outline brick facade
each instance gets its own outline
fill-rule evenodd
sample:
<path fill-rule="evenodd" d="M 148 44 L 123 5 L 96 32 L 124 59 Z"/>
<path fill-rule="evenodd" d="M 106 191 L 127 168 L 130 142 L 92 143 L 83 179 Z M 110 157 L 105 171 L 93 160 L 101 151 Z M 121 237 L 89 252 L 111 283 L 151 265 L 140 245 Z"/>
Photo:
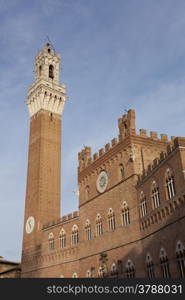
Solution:
<path fill-rule="evenodd" d="M 184 176 L 185 152 L 185 138 L 175 138 L 168 140 L 166 135 L 161 134 L 159 138 L 156 132 L 151 132 L 148 137 L 145 129 L 140 130 L 140 134 L 136 134 L 135 117 L 135 110 L 130 110 L 118 120 L 119 135 L 92 156 L 90 147 L 85 147 L 78 155 L 79 164 L 78 171 L 79 199 L 79 211 L 60 217 L 59 213 L 60 185 L 60 116 L 46 109 L 39 109 L 31 117 L 27 188 L 25 212 L 25 225 L 29 216 L 35 216 L 35 225 L 31 233 L 24 232 L 22 260 L 22 277 L 114 277 L 168 277 L 177 278 L 185 276 L 185 265 L 183 261 L 185 257 L 185 241 L 183 229 L 185 222 L 185 180 Z"/>

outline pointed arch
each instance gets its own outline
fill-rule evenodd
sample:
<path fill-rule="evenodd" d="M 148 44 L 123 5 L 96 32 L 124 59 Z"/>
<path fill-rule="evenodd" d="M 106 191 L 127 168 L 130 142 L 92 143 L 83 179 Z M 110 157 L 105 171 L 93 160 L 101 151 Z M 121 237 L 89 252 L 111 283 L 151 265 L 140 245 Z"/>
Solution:
<path fill-rule="evenodd" d="M 51 63 L 49 66 L 49 78 L 54 79 L 54 67 Z"/>
<path fill-rule="evenodd" d="M 92 276 L 91 271 L 89 270 L 87 270 L 86 274 L 86 278 L 91 278 Z"/>
<path fill-rule="evenodd" d="M 146 197 L 143 191 L 141 191 L 139 201 L 140 217 L 142 218 L 147 215 L 147 208 Z"/>
<path fill-rule="evenodd" d="M 87 219 L 85 223 L 85 230 L 86 236 L 86 240 L 91 240 L 92 236 L 91 231 L 91 225 L 89 219 Z"/>
<path fill-rule="evenodd" d="M 125 178 L 125 171 L 124 167 L 122 163 L 120 163 L 119 166 L 119 180 L 121 180 Z"/>
<path fill-rule="evenodd" d="M 181 278 L 185 278 L 185 247 L 181 241 L 178 241 L 176 245 L 176 255 L 177 263 L 180 275 Z"/>
<path fill-rule="evenodd" d="M 100 266 L 98 270 L 98 277 L 103 278 L 104 276 L 104 271 L 102 266 Z"/>
<path fill-rule="evenodd" d="M 64 229 L 62 228 L 60 231 L 59 236 L 59 240 L 60 248 L 65 248 L 66 246 L 66 233 Z"/>
<path fill-rule="evenodd" d="M 109 231 L 114 231 L 115 229 L 115 216 L 114 212 L 112 208 L 109 208 L 108 213 L 108 227 Z"/>
<path fill-rule="evenodd" d="M 78 227 L 75 223 L 72 228 L 71 237 L 71 244 L 72 246 L 76 246 L 78 244 L 79 240 L 79 234 Z"/>
<path fill-rule="evenodd" d="M 170 278 L 170 274 L 169 263 L 166 251 L 164 248 L 161 248 L 160 251 L 160 262 L 162 274 L 163 278 Z"/>
<path fill-rule="evenodd" d="M 101 215 L 98 213 L 96 217 L 96 236 L 99 236 L 103 234 L 103 227 Z"/>
<path fill-rule="evenodd" d="M 170 199 L 174 197 L 175 195 L 175 191 L 174 176 L 172 170 L 169 168 L 168 168 L 165 173 L 165 182 L 167 194 L 167 199 Z"/>
<path fill-rule="evenodd" d="M 155 180 L 152 182 L 151 189 L 151 196 L 153 208 L 154 209 L 158 208 L 160 205 L 160 201 L 159 188 Z"/>
<path fill-rule="evenodd" d="M 147 253 L 146 257 L 146 261 L 147 273 L 148 278 L 155 278 L 154 266 L 152 256 L 151 257 L 150 253 Z"/>
<path fill-rule="evenodd" d="M 135 270 L 134 265 L 132 261 L 133 260 L 128 259 L 126 265 L 126 274 L 127 278 L 135 278 Z"/>
<path fill-rule="evenodd" d="M 122 225 L 125 226 L 129 225 L 130 223 L 130 212 L 129 207 L 126 201 L 123 201 L 121 208 L 122 221 Z"/>
<path fill-rule="evenodd" d="M 113 263 L 111 266 L 111 275 L 117 275 L 118 273 L 118 271 L 116 263 Z"/>
<path fill-rule="evenodd" d="M 50 232 L 48 236 L 48 242 L 49 250 L 53 250 L 54 248 L 54 236 L 53 232 Z"/>

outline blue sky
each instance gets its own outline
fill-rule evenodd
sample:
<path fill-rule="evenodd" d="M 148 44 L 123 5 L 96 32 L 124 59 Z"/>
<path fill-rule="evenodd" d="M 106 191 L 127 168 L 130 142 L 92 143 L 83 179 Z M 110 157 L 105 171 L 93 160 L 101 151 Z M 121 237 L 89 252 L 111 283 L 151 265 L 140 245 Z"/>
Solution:
<path fill-rule="evenodd" d="M 91 146 L 93 154 L 118 134 L 117 120 L 124 112 L 125 108 L 132 108 L 136 110 L 137 116 L 137 128 L 144 128 L 173 136 L 184 136 L 185 122 L 184 118 L 185 112 L 185 1 L 139 0 L 35 0 L 29 1 L 17 0 L 7 1 L 0 0 L 0 105 L 0 191 L 0 255 L 12 260 L 20 261 L 23 226 L 24 202 L 25 197 L 29 127 L 29 118 L 25 102 L 28 88 L 34 80 L 34 57 L 39 49 L 46 43 L 46 36 L 49 36 L 57 52 L 62 55 L 62 63 L 61 82 L 67 85 L 68 100 L 65 106 L 63 116 L 62 151 L 62 215 L 78 209 L 78 199 L 72 191 L 77 189 L 77 153 L 86 145 Z"/>

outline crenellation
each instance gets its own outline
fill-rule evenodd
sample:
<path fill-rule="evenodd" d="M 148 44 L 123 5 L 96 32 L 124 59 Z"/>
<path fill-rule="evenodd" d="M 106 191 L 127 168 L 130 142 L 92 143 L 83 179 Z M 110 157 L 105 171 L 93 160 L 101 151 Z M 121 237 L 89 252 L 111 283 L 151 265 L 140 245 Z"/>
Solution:
<path fill-rule="evenodd" d="M 74 211 L 70 213 L 61 217 L 60 219 L 57 219 L 50 222 L 48 222 L 44 224 L 43 225 L 43 230 L 45 230 L 49 228 L 57 225 L 57 226 L 61 224 L 61 225 L 69 221 L 73 221 L 71 220 L 75 219 L 79 217 L 79 211 Z"/>
<path fill-rule="evenodd" d="M 147 137 L 147 130 L 143 129 L 140 129 L 139 132 L 140 132 L 140 136 L 143 137 Z"/>
<path fill-rule="evenodd" d="M 166 152 L 161 152 L 158 158 L 157 156 L 153 161 L 152 164 L 148 164 L 147 168 L 143 170 L 143 172 L 138 178 L 138 184 L 140 183 L 148 176 L 153 172 L 154 168 L 155 168 L 161 164 L 161 162 L 165 160 L 172 151 L 182 143 L 183 142 L 185 147 L 185 139 L 185 138 L 182 138 L 182 141 L 181 143 L 180 140 L 181 138 L 176 138 L 174 141 L 174 145 L 170 144 L 168 144 L 166 148 Z"/>
<path fill-rule="evenodd" d="M 119 135 L 119 140 L 123 140 L 126 137 L 130 135 L 136 134 L 135 116 L 135 110 L 131 110 L 131 108 L 129 111 L 120 118 L 118 119 Z"/>
<path fill-rule="evenodd" d="M 104 148 L 101 148 L 99 151 L 99 157 L 103 155 L 104 153 Z"/>
<path fill-rule="evenodd" d="M 63 217 L 62 215 L 61 222 L 66 222 L 68 218 L 67 219 L 67 215 L 64 215 Z"/>
<path fill-rule="evenodd" d="M 171 142 L 175 142 L 174 141 L 176 137 L 175 136 L 171 136 Z"/>
<path fill-rule="evenodd" d="M 160 162 L 159 158 L 155 158 L 153 161 L 153 167 L 155 168 Z"/>
<path fill-rule="evenodd" d="M 113 138 L 111 141 L 111 143 L 112 147 L 116 145 L 118 142 L 117 138 Z"/>
<path fill-rule="evenodd" d="M 90 147 L 86 147 L 78 153 L 79 166 L 78 169 L 78 174 L 108 152 L 109 150 L 113 148 L 118 144 L 122 142 L 127 136 L 133 135 L 137 137 L 146 138 L 150 141 L 152 141 L 151 140 L 165 143 L 169 143 L 167 134 L 160 134 L 160 138 L 158 138 L 158 133 L 155 131 L 150 131 L 150 136 L 147 135 L 147 130 L 145 129 L 140 129 L 139 131 L 139 135 L 136 135 L 135 118 L 135 111 L 133 110 L 129 110 L 127 114 L 125 114 L 120 118 L 118 120 L 119 133 L 118 137 L 114 138 L 102 148 L 97 151 L 99 152 L 94 153 L 91 158 L 91 149 Z"/>
<path fill-rule="evenodd" d="M 105 146 L 105 152 L 108 152 L 110 149 L 111 148 L 110 143 L 107 143 Z"/>
<path fill-rule="evenodd" d="M 84 169 L 91 161 L 91 147 L 89 147 L 85 146 L 84 149 L 83 149 L 78 153 L 79 169 L 80 170 Z"/>
<path fill-rule="evenodd" d="M 88 160 L 87 165 L 89 166 L 92 162 L 92 158 L 90 157 Z"/>
<path fill-rule="evenodd" d="M 151 139 L 156 140 L 158 140 L 158 133 L 155 131 L 150 131 L 150 135 Z"/>
<path fill-rule="evenodd" d="M 74 214 L 70 213 L 67 215 L 68 220 L 72 219 L 73 215 Z"/>
<path fill-rule="evenodd" d="M 170 143 L 167 147 L 167 152 L 168 154 L 172 152 L 173 151 L 173 147 Z"/>
<path fill-rule="evenodd" d="M 168 142 L 168 138 L 167 134 L 160 134 L 161 140 L 163 142 Z"/>
<path fill-rule="evenodd" d="M 93 156 L 93 161 L 97 160 L 98 158 L 98 153 L 94 153 Z"/>
<path fill-rule="evenodd" d="M 160 161 L 164 160 L 166 157 L 166 153 L 165 152 L 161 152 L 160 155 Z"/>
<path fill-rule="evenodd" d="M 183 137 L 176 137 L 174 140 L 174 147 L 179 147 L 177 146 L 185 147 L 185 138 Z"/>
<path fill-rule="evenodd" d="M 73 214 L 73 218 L 75 218 L 79 216 L 79 211 L 74 211 Z"/>

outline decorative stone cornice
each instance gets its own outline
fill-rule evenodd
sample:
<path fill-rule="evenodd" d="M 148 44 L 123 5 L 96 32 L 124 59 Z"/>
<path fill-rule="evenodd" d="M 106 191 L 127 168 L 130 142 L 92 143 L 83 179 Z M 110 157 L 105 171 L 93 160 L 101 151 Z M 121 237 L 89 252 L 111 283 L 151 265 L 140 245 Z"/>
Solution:
<path fill-rule="evenodd" d="M 65 85 L 48 84 L 48 83 L 43 80 L 40 80 L 40 81 L 36 83 L 31 86 L 28 93 L 28 97 L 26 103 L 28 106 L 29 113 L 31 118 L 34 114 L 35 114 L 42 109 L 46 110 L 52 113 L 54 113 L 60 115 L 62 114 L 64 106 L 66 99 L 66 94 Z"/>

